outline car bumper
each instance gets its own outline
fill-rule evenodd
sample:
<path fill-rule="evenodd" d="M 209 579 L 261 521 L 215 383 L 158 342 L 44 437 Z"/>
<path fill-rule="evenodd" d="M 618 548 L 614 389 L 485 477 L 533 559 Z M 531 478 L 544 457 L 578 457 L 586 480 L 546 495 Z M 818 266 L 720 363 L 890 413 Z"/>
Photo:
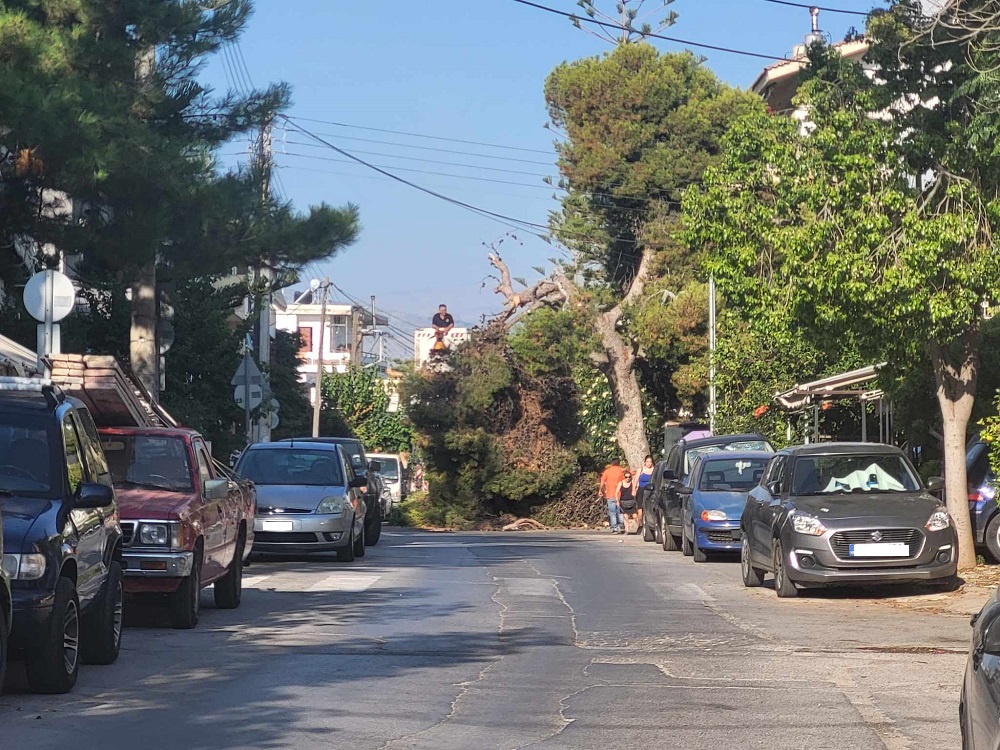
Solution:
<path fill-rule="evenodd" d="M 194 553 L 190 551 L 173 552 L 165 551 L 147 551 L 139 552 L 126 550 L 121 558 L 125 577 L 124 590 L 127 593 L 165 592 L 175 590 L 180 584 L 182 580 L 190 575 L 193 569 Z"/>
<path fill-rule="evenodd" d="M 739 520 L 708 522 L 697 520 L 694 523 L 694 535 L 695 543 L 699 549 L 707 551 L 736 552 L 740 551 L 742 537 Z"/>
<path fill-rule="evenodd" d="M 54 593 L 50 591 L 22 590 L 15 588 L 11 590 L 13 617 L 13 625 L 10 637 L 10 648 L 15 651 L 31 649 L 43 641 L 47 636 L 54 603 Z"/>
<path fill-rule="evenodd" d="M 284 516 L 258 516 L 254 522 L 254 553 L 289 553 L 333 551 L 346 547 L 350 540 L 350 518 L 344 515 L 323 515 L 311 514 L 291 518 Z"/>
<path fill-rule="evenodd" d="M 928 581 L 949 578 L 957 573 L 957 546 L 954 535 L 950 530 L 927 533 L 917 554 L 911 557 L 891 559 L 840 558 L 833 553 L 827 537 L 808 537 L 798 534 L 790 534 L 782 539 L 788 578 L 795 583 L 813 585 L 898 583 Z"/>

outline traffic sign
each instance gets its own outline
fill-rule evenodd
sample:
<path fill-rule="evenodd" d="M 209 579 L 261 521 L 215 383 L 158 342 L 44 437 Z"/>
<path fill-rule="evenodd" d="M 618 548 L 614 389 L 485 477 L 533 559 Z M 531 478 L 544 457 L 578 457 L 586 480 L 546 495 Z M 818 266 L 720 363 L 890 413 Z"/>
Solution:
<path fill-rule="evenodd" d="M 26 309 L 35 319 L 41 322 L 46 322 L 46 307 L 50 309 L 50 320 L 54 322 L 62 320 L 72 312 L 76 298 L 76 291 L 70 278 L 60 272 L 50 269 L 35 274 L 29 279 L 25 286 L 23 298 Z"/>
<path fill-rule="evenodd" d="M 231 381 L 231 385 L 236 386 L 241 386 L 246 384 L 248 379 L 251 385 L 262 386 L 264 382 L 264 376 L 254 360 L 249 354 L 245 354 Z"/>
<path fill-rule="evenodd" d="M 280 423 L 280 416 L 276 413 L 271 413 L 269 421 L 269 426 L 271 430 L 277 429 Z"/>
<path fill-rule="evenodd" d="M 249 409 L 255 409 L 262 403 L 263 397 L 263 391 L 260 385 L 251 385 L 250 390 Z M 240 385 L 234 389 L 234 399 L 237 405 L 241 408 L 245 408 L 244 398 L 246 389 L 244 386 Z"/>

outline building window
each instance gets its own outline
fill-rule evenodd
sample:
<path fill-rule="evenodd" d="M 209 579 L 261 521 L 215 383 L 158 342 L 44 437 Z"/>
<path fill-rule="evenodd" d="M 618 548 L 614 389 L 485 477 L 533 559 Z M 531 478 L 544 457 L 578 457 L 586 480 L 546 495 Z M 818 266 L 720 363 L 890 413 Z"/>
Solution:
<path fill-rule="evenodd" d="M 300 339 L 300 353 L 310 353 L 313 349 L 313 328 L 306 326 L 298 326 L 298 332 Z"/>

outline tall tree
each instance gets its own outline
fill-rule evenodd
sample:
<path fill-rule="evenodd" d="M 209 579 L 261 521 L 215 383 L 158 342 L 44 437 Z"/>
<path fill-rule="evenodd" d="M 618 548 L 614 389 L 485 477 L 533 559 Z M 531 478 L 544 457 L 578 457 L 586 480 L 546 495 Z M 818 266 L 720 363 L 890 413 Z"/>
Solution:
<path fill-rule="evenodd" d="M 629 42 L 602 56 L 559 65 L 549 76 L 544 90 L 552 122 L 566 136 L 557 146 L 561 183 L 567 192 L 560 213 L 552 218 L 553 233 L 575 255 L 575 267 L 589 280 L 586 297 L 601 341 L 602 366 L 612 386 L 618 413 L 617 439 L 629 463 L 639 465 L 649 449 L 638 370 L 645 355 L 640 342 L 641 333 L 622 324 L 630 307 L 642 303 L 651 277 L 661 300 L 696 283 L 697 254 L 689 253 L 679 238 L 678 218 L 683 190 L 700 180 L 705 168 L 718 156 L 722 137 L 733 118 L 764 106 L 755 98 L 725 86 L 690 53 L 662 54 L 646 43 Z M 667 314 L 663 304 L 660 311 L 647 310 L 647 314 Z"/>

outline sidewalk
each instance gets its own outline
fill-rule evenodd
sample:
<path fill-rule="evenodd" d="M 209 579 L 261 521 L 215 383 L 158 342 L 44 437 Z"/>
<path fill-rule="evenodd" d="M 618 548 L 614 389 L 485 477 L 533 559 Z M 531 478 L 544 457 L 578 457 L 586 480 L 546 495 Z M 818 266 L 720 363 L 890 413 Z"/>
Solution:
<path fill-rule="evenodd" d="M 930 614 L 937 614 L 957 616 L 970 616 L 978 612 L 1000 585 L 1000 565 L 981 565 L 973 570 L 962 574 L 963 584 L 958 590 L 950 592 L 929 590 L 926 586 L 907 587 L 900 589 L 900 595 L 890 597 L 880 598 L 878 603 L 887 605 L 891 607 Z"/>

